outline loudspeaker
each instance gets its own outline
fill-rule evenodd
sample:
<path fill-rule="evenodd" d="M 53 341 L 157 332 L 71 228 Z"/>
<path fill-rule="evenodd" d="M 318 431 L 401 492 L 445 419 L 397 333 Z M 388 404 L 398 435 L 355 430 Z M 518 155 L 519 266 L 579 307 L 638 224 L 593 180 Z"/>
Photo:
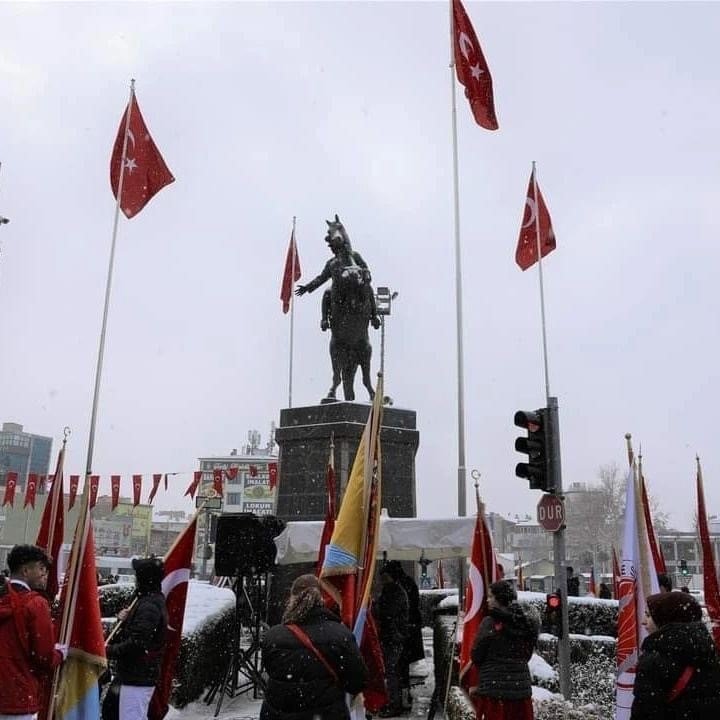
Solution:
<path fill-rule="evenodd" d="M 215 575 L 228 577 L 245 576 L 269 571 L 274 564 L 276 553 L 274 539 L 284 529 L 284 523 L 273 516 L 258 517 L 252 513 L 239 513 L 218 515 L 215 544 Z"/>

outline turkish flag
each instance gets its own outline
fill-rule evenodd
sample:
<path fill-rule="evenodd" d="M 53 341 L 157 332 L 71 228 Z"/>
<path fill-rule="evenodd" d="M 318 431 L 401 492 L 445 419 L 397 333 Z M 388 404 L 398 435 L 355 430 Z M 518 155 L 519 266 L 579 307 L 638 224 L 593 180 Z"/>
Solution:
<path fill-rule="evenodd" d="M 289 310 L 295 282 L 299 280 L 301 276 L 301 271 L 299 257 L 296 246 L 294 228 L 291 236 L 286 258 L 281 288 L 280 298 L 282 301 L 282 312 L 286 314 Z"/>
<path fill-rule="evenodd" d="M 238 471 L 238 467 L 233 467 L 235 468 L 229 468 L 226 472 L 226 476 L 229 480 L 233 480 L 237 477 Z"/>
<path fill-rule="evenodd" d="M 63 471 L 65 451 L 65 441 L 58 455 L 56 470 L 54 475 L 51 489 L 46 501 L 38 533 L 35 544 L 43 549 L 51 560 L 51 565 L 49 569 L 46 590 L 50 598 L 54 598 L 59 591 L 61 574 L 60 570 L 61 550 L 63 542 L 64 528 L 64 502 Z"/>
<path fill-rule="evenodd" d="M 159 485 L 163 476 L 162 474 L 153 474 L 153 486 L 148 500 L 148 504 L 151 504 L 154 498 L 159 487 Z M 164 476 L 167 478 L 167 475 Z"/>
<path fill-rule="evenodd" d="M 278 475 L 278 464 L 275 462 L 269 462 L 268 465 L 269 483 L 268 483 L 271 490 L 277 487 Z"/>
<path fill-rule="evenodd" d="M 158 679 L 150 703 L 147 716 L 150 720 L 162 720 L 167 714 L 169 707 L 168 703 L 180 649 L 188 588 L 188 583 L 192 566 L 193 551 L 197 522 L 196 515 L 182 533 L 164 559 L 164 575 L 161 587 L 166 599 L 168 619 L 164 650 Z"/>
<path fill-rule="evenodd" d="M 127 139 L 126 152 L 122 177 L 122 197 L 119 205 L 127 218 L 131 218 L 141 211 L 150 199 L 165 186 L 174 182 L 174 178 L 165 163 L 146 126 L 133 91 L 130 101 L 121 120 L 111 159 L 110 170 L 110 179 L 113 193 L 117 200 L 121 173 L 121 164 L 128 111 L 130 115 L 130 121 L 127 130 Z"/>
<path fill-rule="evenodd" d="M 100 476 L 96 475 L 90 475 L 90 490 L 89 505 L 90 509 L 94 508 L 96 504 L 99 486 Z"/>
<path fill-rule="evenodd" d="M 218 495 L 222 496 L 223 492 L 222 473 L 222 468 L 217 468 L 213 470 L 213 488 Z"/>
<path fill-rule="evenodd" d="M 458 80 L 465 88 L 465 94 L 470 104 L 475 121 L 482 127 L 489 130 L 495 130 L 499 128 L 495 113 L 492 80 L 489 69 L 471 22 L 460 0 L 453 0 L 453 41 L 455 68 Z"/>
<path fill-rule="evenodd" d="M 140 502 L 142 481 L 142 475 L 133 475 L 133 506 L 137 506 Z"/>
<path fill-rule="evenodd" d="M 72 509 L 76 500 L 79 483 L 79 475 L 70 475 L 69 480 L 69 493 L 68 510 Z"/>
<path fill-rule="evenodd" d="M 111 475 L 111 510 L 114 510 L 117 506 L 119 502 L 120 484 L 121 476 L 117 475 Z"/>
<path fill-rule="evenodd" d="M 6 474 L 5 487 L 5 492 L 3 502 L 3 507 L 8 504 L 13 507 L 15 491 L 18 477 L 18 473 L 14 472 L 9 472 Z"/>
<path fill-rule="evenodd" d="M 195 471 L 193 475 L 193 480 L 190 485 L 187 489 L 184 495 L 185 496 L 189 495 L 193 500 L 202 478 L 202 471 Z"/>
<path fill-rule="evenodd" d="M 24 504 L 25 509 L 29 503 L 34 510 L 35 505 L 35 501 L 38 479 L 37 474 L 29 474 L 27 483 L 26 488 Z"/>
<path fill-rule="evenodd" d="M 258 470 L 256 465 L 249 465 L 249 473 L 250 477 L 257 477 L 258 473 Z"/>
<path fill-rule="evenodd" d="M 535 177 L 535 171 L 533 167 L 529 183 L 520 233 L 516 250 L 516 262 L 523 271 L 535 264 L 538 260 L 538 233 L 540 241 L 541 256 L 544 257 L 556 248 L 556 241 L 549 213 L 546 206 Z M 535 197 L 535 190 L 537 190 L 537 203 Z"/>

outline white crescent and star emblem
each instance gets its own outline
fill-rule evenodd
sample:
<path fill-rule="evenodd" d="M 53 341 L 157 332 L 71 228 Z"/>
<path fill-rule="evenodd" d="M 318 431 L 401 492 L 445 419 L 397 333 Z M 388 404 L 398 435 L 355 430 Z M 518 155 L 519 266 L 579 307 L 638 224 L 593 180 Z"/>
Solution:
<path fill-rule="evenodd" d="M 527 197 L 526 200 L 526 206 L 530 209 L 529 219 L 523 224 L 522 229 L 524 229 L 531 226 L 535 221 L 537 213 L 537 206 L 533 198 Z"/>
<path fill-rule="evenodd" d="M 475 49 L 472 41 L 469 37 L 465 32 L 461 32 L 458 38 L 458 42 L 461 51 L 466 60 L 469 62 L 470 51 L 475 52 Z"/>
<path fill-rule="evenodd" d="M 484 595 L 484 582 L 481 574 L 475 565 L 471 563 L 469 573 L 469 579 L 472 590 L 472 600 L 471 605 L 466 614 L 464 620 L 465 625 L 479 612 Z"/>

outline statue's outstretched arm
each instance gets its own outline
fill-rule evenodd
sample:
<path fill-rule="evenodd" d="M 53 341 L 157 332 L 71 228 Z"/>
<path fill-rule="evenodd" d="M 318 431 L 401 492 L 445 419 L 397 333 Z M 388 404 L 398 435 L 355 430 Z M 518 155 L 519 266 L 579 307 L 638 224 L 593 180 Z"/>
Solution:
<path fill-rule="evenodd" d="M 331 278 L 331 261 L 328 261 L 323 271 L 315 278 L 305 285 L 298 285 L 296 291 L 296 295 L 300 296 L 306 293 L 310 293 L 319 287 L 329 279 Z"/>

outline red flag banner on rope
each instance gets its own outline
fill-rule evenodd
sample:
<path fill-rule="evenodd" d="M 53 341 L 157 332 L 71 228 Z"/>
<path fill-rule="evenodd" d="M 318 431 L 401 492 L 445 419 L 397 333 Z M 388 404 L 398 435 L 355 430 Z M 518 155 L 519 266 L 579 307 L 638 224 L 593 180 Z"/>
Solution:
<path fill-rule="evenodd" d="M 140 504 L 141 496 L 142 479 L 142 475 L 136 475 L 133 475 L 133 505 L 134 507 Z"/>
<path fill-rule="evenodd" d="M 38 478 L 37 474 L 29 474 L 26 487 L 24 503 L 23 507 L 26 508 L 29 503 L 34 510 Z"/>
<path fill-rule="evenodd" d="M 75 503 L 77 497 L 80 475 L 70 475 L 69 480 L 69 491 L 68 510 L 72 509 Z"/>
<path fill-rule="evenodd" d="M 538 236 L 542 258 L 556 248 L 556 240 L 552 226 L 551 219 L 539 187 L 536 182 L 535 169 L 532 169 L 525 202 L 525 207 L 516 252 L 516 262 L 523 271 L 528 269 L 538 261 Z M 537 189 L 537 202 L 535 191 Z"/>
<path fill-rule="evenodd" d="M 193 479 L 191 483 L 187 489 L 184 495 L 185 496 L 189 495 L 193 500 L 202 478 L 202 471 L 195 471 L 193 474 Z"/>
<path fill-rule="evenodd" d="M 697 512 L 698 526 L 702 552 L 704 589 L 704 598 L 712 626 L 712 634 L 716 646 L 720 651 L 720 590 L 712 545 L 710 537 L 705 504 L 703 481 L 699 457 L 696 458 L 697 466 L 697 498 L 698 508 Z"/>
<path fill-rule="evenodd" d="M 64 491 L 63 472 L 65 449 L 65 440 L 59 452 L 54 479 L 50 492 L 46 500 L 36 541 L 36 545 L 44 550 L 50 559 L 51 565 L 49 569 L 46 590 L 49 597 L 54 599 L 59 590 L 61 570 L 60 565 L 64 531 Z"/>
<path fill-rule="evenodd" d="M 3 507 L 8 504 L 13 507 L 15 492 L 17 484 L 18 473 L 14 472 L 7 472 L 5 479 L 5 490 L 3 502 Z"/>
<path fill-rule="evenodd" d="M 258 476 L 258 469 L 256 465 L 249 465 L 249 476 L 254 478 Z"/>
<path fill-rule="evenodd" d="M 149 133 L 133 91 L 129 103 L 121 120 L 111 159 L 110 170 L 110 177 L 113 194 L 117 200 L 121 174 L 121 166 L 127 126 L 127 140 L 124 165 L 122 175 L 122 197 L 119 205 L 127 218 L 131 218 L 141 211 L 154 195 L 175 179 L 165 163 L 163 158 Z M 129 126 L 127 122 L 127 113 L 130 113 Z"/>
<path fill-rule="evenodd" d="M 232 481 L 236 479 L 238 473 L 238 469 L 237 467 L 233 467 L 226 470 L 226 475 L 227 479 Z"/>
<path fill-rule="evenodd" d="M 223 482 L 222 475 L 223 473 L 221 468 L 215 468 L 213 471 L 213 488 L 216 493 L 221 496 L 223 495 Z"/>
<path fill-rule="evenodd" d="M 319 577 L 323 566 L 325 555 L 325 547 L 330 543 L 334 530 L 336 515 L 336 504 L 335 500 L 336 492 L 335 472 L 334 463 L 334 445 L 331 440 L 329 457 L 326 472 L 326 512 L 324 522 L 315 574 Z"/>
<path fill-rule="evenodd" d="M 96 504 L 99 487 L 100 476 L 96 475 L 90 475 L 90 486 L 89 505 L 90 509 L 94 508 Z"/>
<path fill-rule="evenodd" d="M 168 712 L 170 694 L 181 642 L 188 587 L 192 563 L 197 521 L 197 514 L 178 538 L 164 560 L 164 576 L 162 582 L 162 591 L 165 596 L 168 615 L 168 623 L 165 648 L 159 676 L 148 710 L 148 720 L 162 720 Z"/>
<path fill-rule="evenodd" d="M 117 475 L 111 475 L 111 510 L 115 509 L 119 503 L 120 488 L 121 476 Z"/>
<path fill-rule="evenodd" d="M 148 504 L 151 504 L 156 494 L 163 476 L 164 475 L 155 473 L 153 476 L 153 484 L 148 500 Z"/>
<path fill-rule="evenodd" d="M 293 228 L 291 236 L 286 258 L 281 288 L 280 298 L 282 302 L 282 310 L 284 314 L 289 311 L 295 283 L 300 279 L 301 275 L 300 261 L 295 240 L 295 233 Z"/>
<path fill-rule="evenodd" d="M 478 125 L 488 130 L 498 130 L 498 124 L 495 111 L 492 78 L 486 61 L 472 24 L 460 0 L 453 0 L 453 44 L 455 68 L 458 80 L 465 88 L 465 94 L 469 102 L 474 118 Z"/>
<path fill-rule="evenodd" d="M 271 490 L 277 487 L 278 479 L 278 462 L 269 462 L 268 465 L 268 477 L 269 475 L 268 484 Z"/>
<path fill-rule="evenodd" d="M 464 602 L 464 617 L 462 623 L 462 637 L 460 641 L 459 664 L 461 685 L 468 691 L 478 683 L 478 669 L 471 661 L 471 649 L 481 622 L 488 612 L 487 597 L 489 585 L 497 579 L 496 572 L 495 553 L 492 540 L 485 518 L 483 503 L 479 503 L 473 537 L 469 570 Z"/>

